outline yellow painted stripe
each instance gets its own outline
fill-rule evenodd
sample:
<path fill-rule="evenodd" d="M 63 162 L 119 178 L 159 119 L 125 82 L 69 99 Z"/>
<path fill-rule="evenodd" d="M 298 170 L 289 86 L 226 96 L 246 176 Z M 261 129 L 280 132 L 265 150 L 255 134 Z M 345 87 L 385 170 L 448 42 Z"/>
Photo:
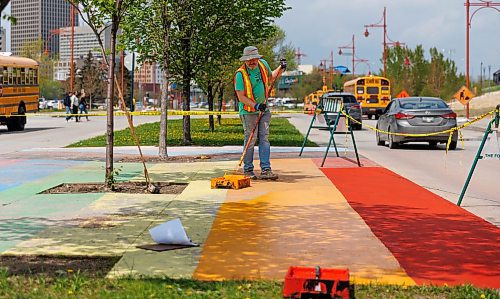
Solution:
<path fill-rule="evenodd" d="M 326 268 L 348 268 L 354 280 L 362 283 L 372 281 L 383 283 L 415 285 L 414 281 L 407 275 L 390 252 L 373 234 L 370 229 L 361 218 L 348 204 L 343 196 L 309 159 L 282 159 L 273 161 L 273 169 L 281 175 L 277 182 L 265 181 L 252 182 L 251 188 L 229 191 L 227 199 L 220 209 L 203 249 L 199 264 L 193 276 L 201 280 L 248 279 L 283 279 L 289 266 L 320 266 Z"/>

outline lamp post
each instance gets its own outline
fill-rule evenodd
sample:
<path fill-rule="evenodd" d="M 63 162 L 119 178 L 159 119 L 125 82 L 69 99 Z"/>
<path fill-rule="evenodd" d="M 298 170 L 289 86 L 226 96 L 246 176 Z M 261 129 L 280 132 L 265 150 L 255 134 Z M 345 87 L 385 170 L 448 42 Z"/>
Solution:
<path fill-rule="evenodd" d="M 479 11 L 485 8 L 490 8 L 494 9 L 498 12 L 500 12 L 500 9 L 495 7 L 500 6 L 500 2 L 495 2 L 483 0 L 478 0 L 481 2 L 475 2 L 471 3 L 470 0 L 466 0 L 465 4 L 466 10 L 466 88 L 470 88 L 469 58 L 470 52 L 469 47 L 471 22 L 474 15 Z M 469 118 L 469 105 L 467 102 L 466 109 L 466 117 Z M 470 6 L 475 7 L 479 7 L 470 15 Z"/>
<path fill-rule="evenodd" d="M 383 36 L 383 60 L 384 66 L 383 73 L 385 78 L 386 74 L 386 47 L 387 45 L 386 40 L 387 34 L 386 13 L 386 7 L 384 7 L 383 15 L 382 20 L 381 20 L 377 23 L 374 24 L 364 25 L 365 29 L 364 35 L 368 38 L 369 34 L 368 28 L 380 27 L 383 28 L 384 33 Z"/>
<path fill-rule="evenodd" d="M 342 52 L 342 49 L 350 49 L 352 52 L 352 73 L 354 77 L 355 71 L 355 36 L 353 33 L 351 43 L 347 45 L 338 47 L 339 49 L 339 50 L 338 54 L 341 55 L 346 54 Z"/>
<path fill-rule="evenodd" d="M 341 55 L 352 55 L 352 74 L 354 77 L 355 73 L 355 68 L 357 64 L 357 63 L 364 62 L 368 62 L 368 60 L 364 59 L 357 58 L 357 57 L 355 54 L 355 37 L 353 34 L 351 43 L 345 46 L 341 46 L 340 45 L 338 54 Z M 341 50 L 343 49 L 349 49 L 353 52 L 351 53 L 345 53 Z"/>
<path fill-rule="evenodd" d="M 70 92 L 73 92 L 74 84 L 74 60 L 73 62 L 74 56 L 74 25 L 75 9 L 73 5 L 71 7 L 71 15 L 70 19 L 71 25 L 71 29 L 70 48 Z"/>

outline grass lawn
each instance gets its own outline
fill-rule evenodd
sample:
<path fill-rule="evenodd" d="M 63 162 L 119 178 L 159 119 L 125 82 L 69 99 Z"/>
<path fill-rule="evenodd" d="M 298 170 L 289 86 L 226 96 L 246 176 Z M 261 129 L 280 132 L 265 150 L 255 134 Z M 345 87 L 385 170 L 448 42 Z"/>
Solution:
<path fill-rule="evenodd" d="M 194 146 L 221 146 L 232 145 L 243 146 L 243 130 L 240 118 L 222 118 L 222 125 L 218 125 L 215 120 L 215 132 L 209 132 L 208 122 L 208 118 L 191 118 L 191 135 Z M 271 119 L 270 134 L 269 139 L 272 146 L 301 146 L 304 137 L 286 118 L 274 117 Z M 136 127 L 136 132 L 139 138 L 141 146 L 158 146 L 159 130 L 159 122 L 140 125 Z M 182 123 L 182 119 L 168 120 L 168 139 L 167 141 L 169 146 L 178 146 L 182 145 L 183 132 Z M 135 145 L 129 128 L 119 131 L 115 131 L 114 146 L 131 146 Z M 67 147 L 102 147 L 106 145 L 106 138 L 104 134 L 90 139 L 80 141 Z M 306 146 L 317 146 L 315 143 L 308 141 Z"/>
<path fill-rule="evenodd" d="M 0 298 L 150 298 L 232 298 L 243 299 L 250 298 L 255 299 L 282 298 L 282 282 L 260 281 L 242 281 L 202 282 L 193 280 L 151 279 L 107 279 L 86 277 L 77 273 L 62 273 L 56 278 L 38 275 L 30 276 L 7 276 L 6 271 L 0 271 Z M 356 298 L 460 298 L 499 298 L 498 291 L 476 288 L 470 285 L 455 287 L 418 286 L 413 287 L 382 285 L 356 285 Z"/>

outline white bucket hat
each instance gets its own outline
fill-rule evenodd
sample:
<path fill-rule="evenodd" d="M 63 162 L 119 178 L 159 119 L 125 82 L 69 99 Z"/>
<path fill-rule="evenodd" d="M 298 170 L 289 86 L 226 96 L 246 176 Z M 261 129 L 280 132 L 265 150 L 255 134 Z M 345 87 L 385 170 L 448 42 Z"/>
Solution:
<path fill-rule="evenodd" d="M 246 46 L 243 51 L 243 56 L 238 60 L 243 61 L 245 61 L 257 58 L 261 58 L 263 56 L 258 53 L 258 49 L 254 46 Z"/>

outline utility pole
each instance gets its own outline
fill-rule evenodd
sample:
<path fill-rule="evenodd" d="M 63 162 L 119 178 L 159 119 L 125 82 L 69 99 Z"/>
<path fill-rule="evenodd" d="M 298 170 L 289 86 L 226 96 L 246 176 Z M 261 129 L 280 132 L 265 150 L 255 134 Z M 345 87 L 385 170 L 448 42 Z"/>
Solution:
<path fill-rule="evenodd" d="M 301 52 L 300 49 L 301 48 L 298 48 L 295 54 L 297 58 L 298 67 L 300 64 L 301 66 L 301 57 L 303 56 L 307 56 L 306 54 Z"/>
<path fill-rule="evenodd" d="M 73 5 L 71 7 L 71 14 L 70 18 L 71 26 L 70 50 L 70 92 L 73 92 L 74 86 L 74 23 L 75 9 Z"/>

